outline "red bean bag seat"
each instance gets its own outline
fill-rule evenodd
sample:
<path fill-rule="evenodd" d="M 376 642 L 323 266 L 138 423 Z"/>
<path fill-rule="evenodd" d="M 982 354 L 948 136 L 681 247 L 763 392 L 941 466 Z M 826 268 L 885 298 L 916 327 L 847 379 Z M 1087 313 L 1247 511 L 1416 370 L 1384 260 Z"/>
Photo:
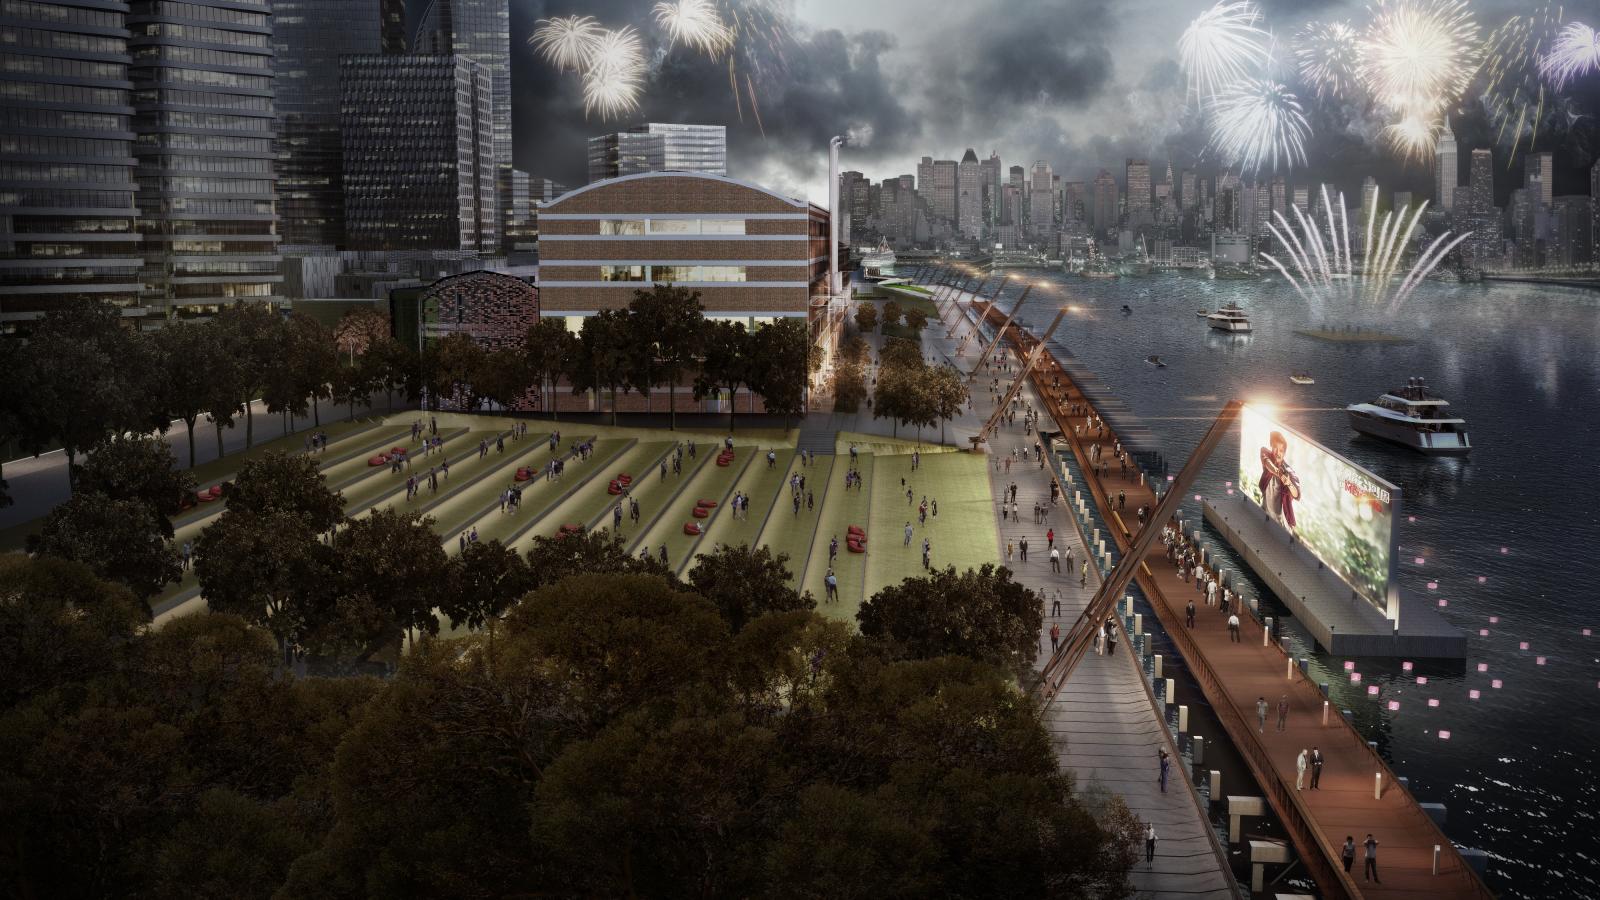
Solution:
<path fill-rule="evenodd" d="M 631 474 L 623 473 L 617 476 L 616 481 L 624 487 L 631 485 L 633 478 Z"/>
<path fill-rule="evenodd" d="M 852 524 L 847 527 L 847 533 L 850 535 L 856 535 L 864 538 L 866 533 L 861 527 Z"/>
<path fill-rule="evenodd" d="M 585 530 L 581 524 L 576 524 L 568 523 L 560 526 L 560 530 L 564 533 L 579 534 Z"/>
<path fill-rule="evenodd" d="M 612 495 L 620 495 L 623 490 L 622 486 L 617 481 L 613 480 L 608 484 L 608 493 Z"/>
<path fill-rule="evenodd" d="M 847 548 L 849 552 L 858 554 L 866 552 L 863 544 L 855 541 L 847 541 Z"/>
<path fill-rule="evenodd" d="M 209 490 L 197 492 L 196 497 L 199 502 L 204 503 L 213 502 L 219 498 L 215 495 L 211 494 Z"/>
<path fill-rule="evenodd" d="M 403 455 L 407 453 L 407 449 L 403 447 L 398 446 L 391 448 L 390 455 Z"/>
<path fill-rule="evenodd" d="M 731 463 L 731 458 L 723 457 L 719 457 L 716 462 L 716 465 L 720 467 L 728 467 Z"/>
<path fill-rule="evenodd" d="M 697 501 L 697 506 L 708 509 L 716 508 L 719 505 L 717 501 L 706 499 L 701 499 Z"/>
<path fill-rule="evenodd" d="M 531 480 L 532 474 L 530 470 L 526 467 L 522 467 L 517 469 L 513 479 L 517 482 L 525 482 Z"/>
<path fill-rule="evenodd" d="M 390 460 L 388 456 L 384 454 L 380 454 L 373 457 L 369 458 L 368 465 L 372 467 L 382 466 L 388 464 Z"/>
<path fill-rule="evenodd" d="M 699 535 L 703 533 L 702 527 L 697 522 L 686 522 L 683 528 L 683 532 L 687 535 Z"/>
<path fill-rule="evenodd" d="M 179 501 L 180 510 L 187 510 L 197 505 L 196 499 L 192 496 L 186 494 L 181 497 Z"/>
<path fill-rule="evenodd" d="M 691 514 L 696 518 L 707 518 L 711 512 L 707 508 L 701 507 L 695 507 Z"/>

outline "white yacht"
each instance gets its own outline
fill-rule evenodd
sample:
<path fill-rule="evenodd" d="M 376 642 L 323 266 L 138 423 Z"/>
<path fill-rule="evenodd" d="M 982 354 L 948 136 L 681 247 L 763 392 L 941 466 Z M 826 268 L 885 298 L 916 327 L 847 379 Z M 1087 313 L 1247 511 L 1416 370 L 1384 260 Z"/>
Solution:
<path fill-rule="evenodd" d="M 1406 387 L 1383 394 L 1373 402 L 1349 405 L 1347 410 L 1352 428 L 1358 432 L 1407 447 L 1426 454 L 1464 454 L 1470 452 L 1471 447 L 1465 421 L 1451 416 L 1447 410 L 1449 403 L 1430 390 L 1422 377 L 1409 378 Z"/>
<path fill-rule="evenodd" d="M 1251 326 L 1248 318 L 1244 311 L 1234 301 L 1229 303 L 1206 316 L 1209 328 L 1230 333 L 1247 333 L 1251 332 Z"/>

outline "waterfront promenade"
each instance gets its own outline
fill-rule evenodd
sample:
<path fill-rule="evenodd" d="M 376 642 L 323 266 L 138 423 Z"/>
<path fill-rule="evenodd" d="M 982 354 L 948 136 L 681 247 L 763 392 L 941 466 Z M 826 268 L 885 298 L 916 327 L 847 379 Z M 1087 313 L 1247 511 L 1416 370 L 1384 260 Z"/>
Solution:
<path fill-rule="evenodd" d="M 1237 896 L 1225 854 L 1204 811 L 1167 728 L 1162 720 L 1128 641 L 1123 640 L 1114 655 L 1088 655 L 1044 713 L 1062 770 L 1072 773 L 1080 789 L 1102 788 L 1121 797 L 1141 822 L 1155 825 L 1158 839 L 1153 863 L 1146 863 L 1142 852 L 1130 875 L 1138 896 L 1225 898 Z M 1002 559 L 1020 583 L 1036 591 L 1044 601 L 1039 667 L 1050 657 L 1049 627 L 1057 623 L 1064 633 L 1079 616 L 1098 587 L 1101 574 L 1091 565 L 1084 586 L 1076 569 L 1086 560 L 1085 541 L 1064 504 L 1037 523 L 1030 514 L 1035 500 L 1048 508 L 1051 475 L 1034 461 L 1003 465 L 1013 450 L 1032 446 L 1037 436 L 1026 435 L 1020 416 L 1016 425 L 1001 425 L 989 439 L 987 464 L 993 501 L 990 513 L 1002 547 L 1028 540 L 1029 558 Z M 985 385 L 993 374 L 974 382 L 972 408 L 951 423 L 951 442 L 965 445 L 978 433 L 994 405 Z M 959 352 L 960 327 L 950 339 L 944 328 L 929 328 L 924 334 L 925 349 L 944 356 L 962 371 L 970 371 L 982 349 L 970 342 Z M 1046 532 L 1053 531 L 1064 558 L 1070 557 L 1074 571 L 1051 572 Z M 1000 498 L 1014 482 L 1022 521 L 1007 521 L 1000 512 Z M 1158 750 L 1165 748 L 1174 761 L 1166 792 L 1159 787 Z M 1040 400 L 1031 386 L 1024 388 L 1023 399 L 1038 408 Z M 1052 616 L 1051 601 L 1059 595 L 1062 613 Z"/>
<path fill-rule="evenodd" d="M 1226 621 L 1164 557 L 1154 554 L 1138 570 L 1136 581 L 1181 652 L 1231 740 L 1246 761 L 1325 897 L 1488 897 L 1485 886 L 1410 793 L 1394 780 L 1394 773 L 1336 709 L 1327 710 L 1321 689 L 1305 678 L 1251 616 L 1242 613 L 1242 642 L 1231 642 Z M 1112 538 L 1124 552 L 1138 523 L 1132 511 L 1157 501 L 1134 467 L 1125 475 L 1113 465 L 1103 477 L 1094 474 L 1088 451 L 1090 443 L 1100 442 L 1109 460 L 1118 435 L 1102 425 L 1092 431 L 1094 407 L 1048 353 L 1032 379 L 1036 389 L 1048 385 L 1041 400 L 1058 426 L 1105 521 L 1113 523 Z M 1362 880 L 1359 858 L 1352 874 L 1343 873 L 1338 852 L 1348 834 L 1360 844 L 1370 832 L 1378 842 L 1379 884 Z M 1318 791 L 1297 791 L 1295 761 L 1300 750 L 1318 747 L 1327 761 Z M 1013 324 L 1005 338 L 1020 355 L 1032 348 L 1035 337 Z M 1006 318 L 997 308 L 985 304 L 979 312 L 993 329 Z M 1255 709 L 1260 697 L 1274 710 L 1264 729 L 1258 726 Z M 1277 730 L 1275 710 L 1281 697 L 1290 704 L 1285 729 Z M 1192 598 L 1199 610 L 1194 629 L 1184 626 L 1184 607 Z M 1126 496 L 1121 512 L 1116 507 L 1119 492 Z M 1435 875 L 1434 847 L 1440 848 Z"/>

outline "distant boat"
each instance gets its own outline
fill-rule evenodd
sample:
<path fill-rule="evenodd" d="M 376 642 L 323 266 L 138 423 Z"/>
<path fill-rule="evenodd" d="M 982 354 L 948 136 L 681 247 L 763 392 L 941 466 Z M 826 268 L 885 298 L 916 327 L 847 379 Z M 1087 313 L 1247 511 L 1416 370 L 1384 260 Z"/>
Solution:
<path fill-rule="evenodd" d="M 1247 315 L 1235 302 L 1231 302 L 1206 317 L 1210 328 L 1228 333 L 1247 333 L 1251 331 L 1251 326 Z"/>
<path fill-rule="evenodd" d="M 1387 392 L 1371 403 L 1353 404 L 1347 407 L 1351 427 L 1358 432 L 1407 447 L 1426 454 L 1466 454 L 1471 448 L 1465 421 L 1447 412 L 1448 402 L 1430 389 L 1422 377 L 1409 378 L 1406 387 Z"/>
<path fill-rule="evenodd" d="M 1197 316 L 1201 318 L 1205 318 L 1209 316 L 1209 310 L 1205 309 L 1198 309 L 1197 312 Z"/>
<path fill-rule="evenodd" d="M 1125 304 L 1121 306 L 1121 311 L 1125 314 L 1131 314 L 1133 311 L 1130 305 Z"/>
<path fill-rule="evenodd" d="M 1145 362 L 1159 368 L 1166 367 L 1167 364 L 1157 355 L 1153 355 L 1145 357 Z"/>
<path fill-rule="evenodd" d="M 1314 378 L 1308 373 L 1293 373 L 1288 377 L 1294 384 L 1301 385 L 1308 385 L 1315 384 Z"/>

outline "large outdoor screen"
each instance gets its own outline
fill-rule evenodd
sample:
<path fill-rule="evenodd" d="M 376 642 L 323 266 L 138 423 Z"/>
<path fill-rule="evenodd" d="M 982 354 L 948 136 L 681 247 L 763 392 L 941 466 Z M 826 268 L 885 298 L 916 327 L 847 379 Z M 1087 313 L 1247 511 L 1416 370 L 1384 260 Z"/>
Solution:
<path fill-rule="evenodd" d="M 1257 408 L 1246 406 L 1242 414 L 1239 484 L 1244 494 L 1357 592 L 1381 608 L 1386 608 L 1394 545 L 1393 523 L 1399 500 L 1398 488 L 1276 421 Z"/>

